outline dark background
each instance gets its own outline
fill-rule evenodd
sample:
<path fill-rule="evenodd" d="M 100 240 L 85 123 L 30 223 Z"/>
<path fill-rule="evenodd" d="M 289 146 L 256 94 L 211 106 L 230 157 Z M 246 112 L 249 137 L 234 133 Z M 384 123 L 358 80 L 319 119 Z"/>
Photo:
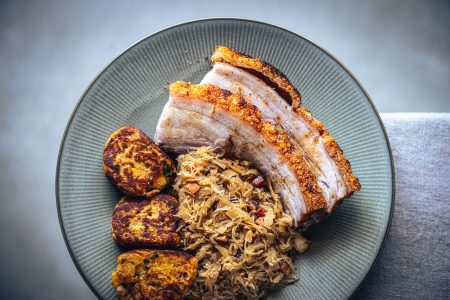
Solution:
<path fill-rule="evenodd" d="M 54 180 L 59 144 L 67 121 L 79 97 L 95 75 L 117 55 L 134 42 L 150 34 L 176 24 L 195 19 L 214 17 L 237 17 L 253 19 L 277 25 L 305 36 L 332 53 L 352 71 L 369 93 L 380 112 L 450 112 L 450 1 L 221 1 L 20 1 L 0 1 L 0 165 L 2 169 L 0 175 L 1 202 L 0 215 L 0 296 L 5 299 L 90 299 L 95 298 L 77 272 L 65 247 L 57 218 L 54 189 Z"/>

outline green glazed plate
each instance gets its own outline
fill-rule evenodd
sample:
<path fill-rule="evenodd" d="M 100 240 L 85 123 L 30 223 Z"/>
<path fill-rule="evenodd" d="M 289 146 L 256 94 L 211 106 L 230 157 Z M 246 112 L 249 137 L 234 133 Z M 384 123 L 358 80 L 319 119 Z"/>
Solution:
<path fill-rule="evenodd" d="M 264 60 L 280 69 L 300 91 L 304 100 L 304 106 L 312 111 L 313 115 L 324 123 L 344 151 L 362 185 L 362 190 L 351 197 L 329 218 L 311 229 L 310 234 L 313 241 L 309 250 L 296 261 L 299 277 L 298 282 L 271 293 L 271 298 L 296 299 L 345 299 L 351 297 L 361 285 L 379 256 L 390 224 L 394 198 L 394 177 L 389 145 L 382 123 L 373 104 L 364 90 L 351 73 L 331 55 L 305 38 L 275 26 L 253 21 L 233 19 L 209 19 L 178 25 L 149 36 L 128 49 L 104 69 L 85 91 L 72 114 L 62 141 L 56 175 L 56 197 L 61 228 L 69 251 L 78 269 L 88 285 L 99 298 L 110 299 L 117 298 L 111 284 L 111 272 L 115 269 L 116 257 L 122 252 L 111 237 L 111 219 L 113 208 L 121 196 L 104 175 L 102 168 L 102 151 L 109 134 L 127 123 L 139 127 L 152 137 L 161 111 L 168 98 L 167 84 L 178 80 L 199 82 L 210 68 L 208 59 L 216 45 L 225 45 Z"/>

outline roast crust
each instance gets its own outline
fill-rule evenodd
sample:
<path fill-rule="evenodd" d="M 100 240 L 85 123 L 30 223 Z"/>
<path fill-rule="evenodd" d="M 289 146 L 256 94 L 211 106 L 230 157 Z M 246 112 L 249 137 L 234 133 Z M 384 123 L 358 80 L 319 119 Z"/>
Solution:
<path fill-rule="evenodd" d="M 329 133 L 328 131 L 322 123 L 313 117 L 309 110 L 305 108 L 296 108 L 295 111 L 299 117 L 303 118 L 309 125 L 318 131 L 323 140 L 326 151 L 335 162 L 346 184 L 346 197 L 352 195 L 355 191 L 359 191 L 361 188 L 358 178 L 353 175 L 351 166 L 349 161 L 346 159 L 342 150 L 335 140 Z"/>

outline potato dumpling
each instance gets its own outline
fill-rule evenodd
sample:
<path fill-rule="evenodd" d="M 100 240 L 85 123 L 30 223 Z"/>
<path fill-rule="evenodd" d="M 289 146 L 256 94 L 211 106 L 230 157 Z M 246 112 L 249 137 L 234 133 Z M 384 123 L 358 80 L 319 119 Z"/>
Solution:
<path fill-rule="evenodd" d="M 119 189 L 126 194 L 132 196 L 143 196 L 152 194 L 163 189 L 170 181 L 171 176 L 175 174 L 176 170 L 174 163 L 144 132 L 137 128 L 129 126 L 126 126 L 119 129 L 112 134 L 106 143 L 103 155 L 104 172 Z"/>
<path fill-rule="evenodd" d="M 117 267 L 116 271 L 112 273 L 112 284 L 120 298 L 125 300 L 138 299 L 182 299 L 193 283 L 195 279 L 198 263 L 196 258 L 184 252 L 169 250 L 151 250 L 144 249 L 128 251 L 118 256 L 117 261 Z"/>
<path fill-rule="evenodd" d="M 180 237 L 176 230 L 178 226 L 179 219 L 176 215 L 178 211 L 178 203 L 176 199 L 171 196 L 162 194 L 149 198 L 138 198 L 127 196 L 121 199 L 114 209 L 112 220 L 112 231 L 114 240 L 123 245 L 160 246 L 178 246 L 181 241 Z"/>

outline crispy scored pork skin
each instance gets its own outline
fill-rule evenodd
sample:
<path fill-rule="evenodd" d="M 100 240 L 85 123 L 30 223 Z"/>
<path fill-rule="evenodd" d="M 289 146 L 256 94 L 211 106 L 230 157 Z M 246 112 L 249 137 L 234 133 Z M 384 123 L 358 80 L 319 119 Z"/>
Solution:
<path fill-rule="evenodd" d="M 218 62 L 224 62 L 247 70 L 266 82 L 287 100 L 294 107 L 299 107 L 301 104 L 301 95 L 283 73 L 268 63 L 264 61 L 251 57 L 243 53 L 238 52 L 230 48 L 222 46 L 218 46 L 211 57 L 211 62 L 214 64 Z"/>
<path fill-rule="evenodd" d="M 253 162 L 264 174 L 272 180 L 275 190 L 279 191 L 286 208 L 292 216 L 296 225 L 306 224 L 320 215 L 326 210 L 327 204 L 323 197 L 315 176 L 311 171 L 302 154 L 293 147 L 288 135 L 283 130 L 277 129 L 272 123 L 261 120 L 261 112 L 253 105 L 246 102 L 239 96 L 211 85 L 199 85 L 182 82 L 176 82 L 170 86 L 170 97 L 164 109 L 157 126 L 155 139 L 157 144 L 167 150 L 179 153 L 202 146 L 220 147 L 240 158 Z"/>
<path fill-rule="evenodd" d="M 336 142 L 329 134 L 323 124 L 313 118 L 309 111 L 304 108 L 294 108 L 274 89 L 258 76 L 248 72 L 248 66 L 243 69 L 239 66 L 246 66 L 245 62 L 249 57 L 243 56 L 242 61 L 236 66 L 216 60 L 212 60 L 214 64 L 213 69 L 203 78 L 202 83 L 214 85 L 240 95 L 248 102 L 258 107 L 262 114 L 262 118 L 274 123 L 288 133 L 296 149 L 302 152 L 316 176 L 324 197 L 328 204 L 328 213 L 331 213 L 344 198 L 349 196 L 355 191 L 360 189 L 359 181 L 352 173 L 350 164 L 345 158 L 342 151 Z M 218 57 L 224 52 L 223 47 L 218 47 L 212 57 Z M 234 61 L 239 61 L 236 57 Z"/>

